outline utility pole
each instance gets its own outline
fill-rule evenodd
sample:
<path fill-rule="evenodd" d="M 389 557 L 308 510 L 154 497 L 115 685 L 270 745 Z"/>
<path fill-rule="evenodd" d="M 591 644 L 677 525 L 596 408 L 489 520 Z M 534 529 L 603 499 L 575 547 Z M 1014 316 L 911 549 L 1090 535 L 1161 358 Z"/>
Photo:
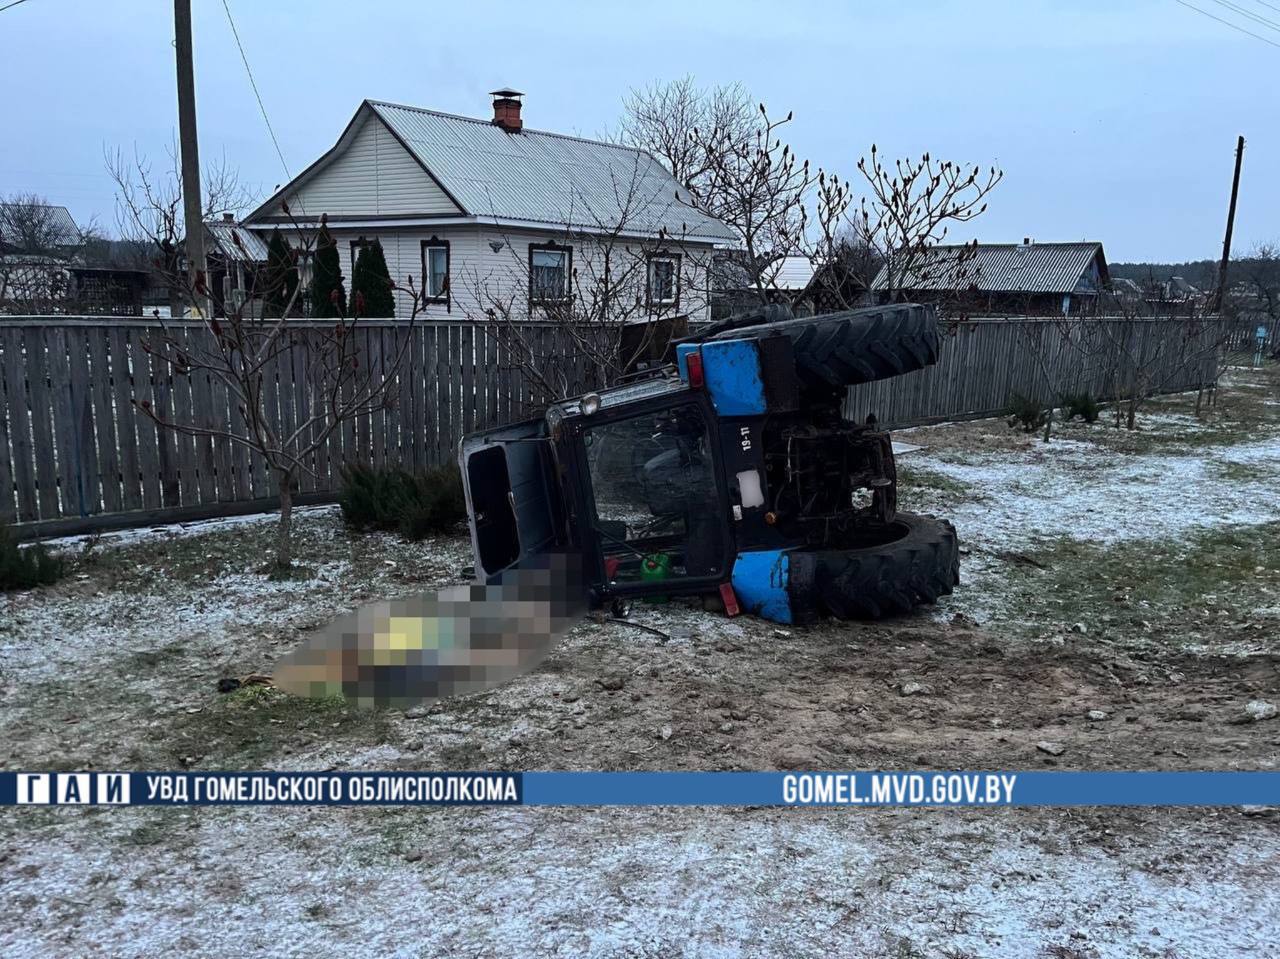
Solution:
<path fill-rule="evenodd" d="M 1238 137 L 1232 188 L 1217 287 L 1214 299 L 1212 312 L 1220 312 L 1225 296 L 1235 214 L 1236 210 L 1243 151 L 1245 142 L 1243 135 Z"/>
<path fill-rule="evenodd" d="M 201 202 L 201 184 L 197 137 L 190 0 L 175 0 L 174 7 L 180 158 L 189 281 L 194 295 L 196 308 L 207 316 L 207 291 L 202 292 L 206 282 L 206 269 Z"/>

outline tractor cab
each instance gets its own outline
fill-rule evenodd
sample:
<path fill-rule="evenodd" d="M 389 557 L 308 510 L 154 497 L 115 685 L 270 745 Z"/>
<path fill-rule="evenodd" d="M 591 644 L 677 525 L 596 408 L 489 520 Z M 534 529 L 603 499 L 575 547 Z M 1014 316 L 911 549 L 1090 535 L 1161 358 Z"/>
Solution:
<path fill-rule="evenodd" d="M 580 550 L 592 578 L 612 596 L 647 591 L 660 579 L 674 592 L 713 591 L 732 566 L 732 550 L 715 411 L 707 396 L 675 378 L 659 377 L 551 405 L 543 418 L 466 438 L 461 453 L 478 571 L 488 579 L 529 557 L 552 548 Z"/>
<path fill-rule="evenodd" d="M 810 621 L 823 614 L 878 616 L 935 600 L 955 584 L 958 556 L 953 529 L 943 522 L 896 512 L 896 478 L 891 441 L 870 416 L 846 417 L 844 387 L 923 367 L 936 357 L 938 333 L 932 312 L 917 306 L 898 306 L 710 330 L 676 348 L 675 362 L 642 380 L 550 404 L 542 417 L 463 438 L 460 455 L 478 576 L 487 581 L 544 553 L 560 551 L 579 555 L 591 601 L 718 592 L 729 612 L 741 607 L 782 622 Z"/>

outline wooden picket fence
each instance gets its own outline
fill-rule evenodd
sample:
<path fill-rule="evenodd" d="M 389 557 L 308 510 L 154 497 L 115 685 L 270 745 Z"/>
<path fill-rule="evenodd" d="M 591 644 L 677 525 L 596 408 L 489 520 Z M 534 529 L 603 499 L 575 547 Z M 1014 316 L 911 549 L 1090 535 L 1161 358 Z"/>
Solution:
<path fill-rule="evenodd" d="M 214 376 L 178 372 L 142 347 L 147 338 L 159 334 L 159 322 L 145 318 L 61 317 L 0 317 L 0 522 L 13 523 L 20 536 L 42 536 L 227 515 L 271 507 L 275 484 L 245 446 L 221 436 L 191 436 L 159 428 L 134 405 L 146 401 L 163 416 L 215 430 L 245 430 L 228 390 Z M 347 422 L 318 449 L 301 480 L 299 502 L 332 501 L 344 462 L 425 467 L 452 461 L 462 435 L 528 416 L 546 402 L 507 353 L 502 337 L 464 322 L 432 323 L 412 328 L 389 320 L 361 322 L 362 362 L 389 365 L 405 336 L 411 337 L 407 360 L 398 372 L 393 404 Z M 884 425 L 898 426 L 999 413 L 1013 392 L 1045 398 L 1054 391 L 1083 391 L 1109 398 L 1126 372 L 1121 361 L 1187 333 L 1185 320 L 1118 320 L 1112 350 L 1083 351 L 1060 321 L 992 318 L 972 320 L 945 338 L 940 363 L 921 372 L 851 389 L 846 412 L 858 419 L 873 411 Z M 303 372 L 303 350 L 290 350 L 266 374 L 266 413 L 286 432 L 303 422 L 319 400 Z M 1170 349 L 1159 379 L 1160 392 L 1191 389 L 1211 380 L 1217 364 L 1211 349 L 1191 364 Z M 582 385 L 589 379 L 563 330 L 532 322 L 522 333 L 540 355 L 570 357 L 569 369 Z M 200 323 L 167 323 L 192 347 L 209 335 Z M 294 336 L 308 336 L 308 321 L 294 321 Z"/>
<path fill-rule="evenodd" d="M 21 536 L 41 536 L 225 515 L 271 507 L 276 485 L 249 448 L 222 435 L 194 436 L 160 428 L 134 404 L 149 403 L 161 418 L 245 436 L 245 427 L 226 385 L 206 372 L 182 373 L 145 349 L 144 342 L 163 333 L 158 320 L 91 317 L 0 317 L 0 522 L 14 523 Z M 364 320 L 358 328 L 360 363 L 389 369 L 406 335 L 411 339 L 387 407 L 348 420 L 318 448 L 300 482 L 298 502 L 332 501 L 345 462 L 429 467 L 454 460 L 459 439 L 467 433 L 523 418 L 547 400 L 520 374 L 501 337 L 465 322 L 421 324 L 409 329 L 393 320 Z M 264 373 L 266 413 L 286 434 L 305 421 L 320 400 L 304 373 L 305 348 L 287 350 Z M 532 323 L 521 338 L 542 356 L 566 355 L 570 338 L 552 325 Z M 191 348 L 210 343 L 202 323 L 166 321 L 165 328 Z M 295 337 L 314 335 L 316 323 L 299 319 L 289 323 Z M 569 363 L 569 373 L 585 380 L 588 372 Z"/>
<path fill-rule="evenodd" d="M 1220 351 L 1225 337 L 1217 318 L 1134 318 L 1112 317 L 1070 321 L 1063 318 L 979 317 L 959 323 L 945 334 L 938 363 L 897 378 L 852 387 L 848 393 L 844 415 L 859 422 L 869 413 L 890 428 L 1001 415 L 1015 394 L 1049 405 L 1058 403 L 1064 395 L 1087 393 L 1101 402 L 1129 395 L 1135 377 L 1144 377 L 1149 393 L 1177 393 L 1206 386 L 1216 381 Z"/>

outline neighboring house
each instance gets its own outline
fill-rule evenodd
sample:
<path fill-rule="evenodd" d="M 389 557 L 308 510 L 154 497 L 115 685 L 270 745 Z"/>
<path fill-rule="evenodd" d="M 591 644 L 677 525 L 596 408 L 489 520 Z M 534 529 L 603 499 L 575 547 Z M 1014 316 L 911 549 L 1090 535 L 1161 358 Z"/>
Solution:
<path fill-rule="evenodd" d="M 786 303 L 798 315 L 809 315 L 813 312 L 811 303 L 806 300 L 806 294 L 815 272 L 813 262 L 806 256 L 785 256 L 775 258 L 759 271 L 759 287 L 750 272 L 731 254 L 725 253 L 716 257 L 713 273 L 713 285 L 711 319 L 719 320 L 740 312 L 748 311 L 765 303 Z"/>
<path fill-rule="evenodd" d="M 142 297 L 150 279 L 146 271 L 109 262 L 108 250 L 110 242 L 84 235 L 64 206 L 26 203 L 1 203 L 0 208 L 0 312 L 11 314 L 57 314 L 142 315 Z"/>
<path fill-rule="evenodd" d="M 35 256 L 60 256 L 68 259 L 83 243 L 81 231 L 65 206 L 21 203 L 0 203 L 0 255 L 19 253 Z"/>
<path fill-rule="evenodd" d="M 207 277 L 215 316 L 225 316 L 234 312 L 255 296 L 259 277 L 266 265 L 268 253 L 265 238 L 235 222 L 234 215 L 227 213 L 219 219 L 205 222 L 205 248 Z"/>
<path fill-rule="evenodd" d="M 73 278 L 67 268 L 81 243 L 81 233 L 67 209 L 62 206 L 22 203 L 0 203 L 0 308 L 9 313 L 48 312 L 61 309 L 73 288 Z"/>
<path fill-rule="evenodd" d="M 889 264 L 882 267 L 871 287 L 883 298 L 894 294 L 898 300 L 928 301 L 945 299 L 956 302 L 971 311 L 1040 315 L 1071 315 L 1096 311 L 1101 293 L 1111 284 L 1102 243 L 1085 241 L 1072 243 L 1038 243 L 1025 238 L 1022 244 L 940 245 L 926 249 L 892 282 Z"/>
<path fill-rule="evenodd" d="M 323 215 L 338 244 L 349 291 L 354 259 L 362 245 L 379 239 L 393 280 L 404 285 L 410 275 L 426 296 L 428 318 L 464 317 L 492 312 L 516 318 L 535 318 L 606 307 L 619 320 L 687 314 L 694 321 L 707 318 L 711 251 L 733 239 L 727 227 L 686 205 L 683 190 L 658 161 L 645 152 L 614 144 L 525 128 L 519 92 L 501 89 L 493 94 L 493 119 L 477 119 L 377 101 L 364 100 L 334 146 L 243 221 L 263 237 L 277 225 L 295 243 L 300 231 L 313 234 Z M 397 315 L 408 317 L 411 299 L 403 292 L 397 299 Z"/>
<path fill-rule="evenodd" d="M 712 304 L 712 319 L 721 320 L 737 312 L 752 310 L 763 302 L 788 304 L 796 316 L 802 317 L 839 311 L 864 305 L 866 294 L 866 279 L 841 259 L 825 262 L 816 262 L 808 256 L 786 256 L 775 259 L 760 274 L 763 292 L 753 284 L 746 272 L 729 255 L 721 259 L 715 271 L 716 280 Z"/>
<path fill-rule="evenodd" d="M 67 268 L 72 280 L 68 311 L 96 315 L 141 316 L 144 312 L 144 301 L 152 282 L 152 275 L 149 271 L 131 268 L 75 264 Z"/>
<path fill-rule="evenodd" d="M 1120 277 L 1111 279 L 1111 292 L 1118 297 L 1129 300 L 1137 300 L 1142 298 L 1144 294 L 1142 287 L 1132 279 Z"/>
<path fill-rule="evenodd" d="M 766 270 L 762 276 L 766 290 L 799 300 L 806 293 L 815 275 L 815 266 L 808 256 L 784 256 L 776 259 Z"/>
<path fill-rule="evenodd" d="M 1174 276 L 1164 285 L 1163 294 L 1165 300 L 1175 302 L 1184 302 L 1201 298 L 1205 295 L 1202 291 L 1180 276 Z"/>

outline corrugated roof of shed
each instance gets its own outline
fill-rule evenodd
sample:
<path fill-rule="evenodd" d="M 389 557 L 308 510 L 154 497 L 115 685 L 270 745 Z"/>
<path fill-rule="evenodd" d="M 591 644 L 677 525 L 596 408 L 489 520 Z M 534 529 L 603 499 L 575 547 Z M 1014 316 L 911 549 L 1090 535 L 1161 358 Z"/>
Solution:
<path fill-rule="evenodd" d="M 39 225 L 41 233 L 47 233 L 48 238 L 54 241 L 53 246 L 76 246 L 82 241 L 81 232 L 66 206 L 41 204 L 22 204 L 0 203 L 5 215 L 11 210 L 31 211 L 38 210 L 44 211 Z M 25 213 L 20 215 L 26 219 L 34 218 L 35 213 Z M 4 216 L 0 216 L 1 224 Z"/>
<path fill-rule="evenodd" d="M 965 245 L 943 245 L 928 248 L 896 286 L 904 290 L 948 290 L 973 287 L 982 292 L 1074 293 L 1094 257 L 1100 257 L 1105 282 L 1105 262 L 1101 243 L 1085 241 L 1068 243 L 978 244 L 972 257 L 960 264 L 959 256 Z M 888 268 L 883 266 L 872 285 L 872 289 L 883 289 L 888 283 Z"/>
<path fill-rule="evenodd" d="M 268 249 L 265 241 L 258 235 L 238 223 L 221 220 L 211 220 L 205 222 L 206 231 L 211 237 L 221 253 L 231 261 L 264 262 L 268 259 Z M 235 237 L 239 237 L 240 245 L 236 244 Z"/>
<path fill-rule="evenodd" d="M 808 256 L 786 256 L 778 259 L 766 269 L 762 278 L 768 288 L 775 290 L 805 290 L 812 280 L 815 272 L 815 266 Z"/>

